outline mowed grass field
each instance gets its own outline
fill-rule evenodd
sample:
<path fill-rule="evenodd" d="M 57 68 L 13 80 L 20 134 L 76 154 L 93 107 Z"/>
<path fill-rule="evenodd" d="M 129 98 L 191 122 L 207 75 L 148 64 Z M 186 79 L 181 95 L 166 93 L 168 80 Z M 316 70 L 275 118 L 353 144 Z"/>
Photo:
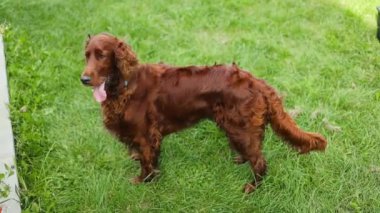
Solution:
<path fill-rule="evenodd" d="M 377 4 L 376 0 L 284 0 L 202 1 L 190 0 L 178 1 L 170 0 L 116 1 L 2 0 L 0 4 L 0 31 L 4 33 L 11 100 L 10 108 L 16 141 L 17 158 L 22 206 L 25 212 L 380 212 L 380 90 L 379 43 L 375 37 Z M 125 148 L 106 132 L 102 125 L 99 105 L 93 100 L 91 89 L 82 86 L 79 79 L 84 66 L 83 48 L 87 34 L 108 32 L 123 38 L 130 43 L 142 62 L 156 63 L 161 61 L 178 66 L 236 62 L 241 68 L 248 70 L 257 77 L 265 79 L 283 95 L 287 110 L 297 115 L 295 119 L 304 130 L 324 133 L 329 142 L 326 152 L 299 156 L 268 129 L 264 143 L 264 151 L 268 164 L 268 173 L 261 187 L 250 195 L 242 194 L 242 186 L 253 177 L 248 165 L 233 165 L 233 156 L 223 133 L 211 121 L 205 121 L 192 128 L 169 136 L 163 142 L 161 161 L 161 176 L 152 183 L 134 186 L 128 180 L 139 173 L 139 164 L 130 160 Z"/>

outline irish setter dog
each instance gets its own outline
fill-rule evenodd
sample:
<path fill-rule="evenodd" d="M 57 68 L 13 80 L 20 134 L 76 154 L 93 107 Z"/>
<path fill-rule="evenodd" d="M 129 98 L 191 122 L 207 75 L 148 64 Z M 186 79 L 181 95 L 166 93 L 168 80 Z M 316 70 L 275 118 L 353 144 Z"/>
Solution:
<path fill-rule="evenodd" d="M 239 154 L 235 160 L 236 164 L 248 161 L 253 171 L 254 177 L 252 181 L 244 186 L 244 192 L 249 193 L 256 189 L 262 180 L 266 172 L 266 162 L 261 151 L 266 124 L 270 123 L 275 133 L 301 153 L 307 153 L 313 150 L 324 150 L 328 143 L 321 134 L 302 131 L 284 110 L 281 99 L 273 88 L 263 80 L 253 77 L 250 73 L 239 68 L 236 64 L 226 65 L 176 67 L 164 64 L 140 64 L 135 54 L 129 45 L 114 36 L 102 33 L 91 37 L 87 41 L 85 49 L 86 66 L 81 77 L 82 84 L 93 87 L 94 98 L 101 103 L 104 126 L 123 143 L 127 145 L 133 159 L 138 160 L 141 166 L 141 174 L 133 179 L 133 183 L 149 181 L 157 174 L 161 141 L 164 136 L 191 126 L 203 119 L 211 119 L 224 131 L 228 138 L 231 148 Z"/>

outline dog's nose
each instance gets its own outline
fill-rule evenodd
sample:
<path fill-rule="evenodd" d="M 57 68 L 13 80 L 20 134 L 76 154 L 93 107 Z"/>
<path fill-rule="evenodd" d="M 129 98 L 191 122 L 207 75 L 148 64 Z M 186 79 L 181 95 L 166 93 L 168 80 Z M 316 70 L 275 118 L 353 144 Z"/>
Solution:
<path fill-rule="evenodd" d="M 91 80 L 91 77 L 87 76 L 81 76 L 81 79 L 80 79 L 83 84 L 85 85 L 89 85 Z"/>

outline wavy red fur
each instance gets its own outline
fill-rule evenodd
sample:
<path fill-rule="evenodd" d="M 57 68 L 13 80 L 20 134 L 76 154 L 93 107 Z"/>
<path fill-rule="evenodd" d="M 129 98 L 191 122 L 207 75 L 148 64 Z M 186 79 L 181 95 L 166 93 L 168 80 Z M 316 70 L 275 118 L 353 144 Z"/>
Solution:
<path fill-rule="evenodd" d="M 249 162 L 254 173 L 254 180 L 245 185 L 244 192 L 252 192 L 259 184 L 266 172 L 266 162 L 261 151 L 266 124 L 270 123 L 274 131 L 282 138 L 301 153 L 306 153 L 312 150 L 324 150 L 328 143 L 321 134 L 302 131 L 285 111 L 281 100 L 273 88 L 264 81 L 256 78 L 249 73 L 239 68 L 236 64 L 226 65 L 175 67 L 164 64 L 139 64 L 136 55 L 127 44 L 119 39 L 108 34 L 100 34 L 88 39 L 86 46 L 86 59 L 87 63 L 83 75 L 91 79 L 89 85 L 98 86 L 104 82 L 108 98 L 102 104 L 103 118 L 106 128 L 122 142 L 128 146 L 133 159 L 140 161 L 141 167 L 141 174 L 134 179 L 135 183 L 152 180 L 158 169 L 158 160 L 162 138 L 169 134 L 191 126 L 203 119 L 213 119 L 221 129 L 225 131 L 231 146 L 239 155 L 236 159 L 237 163 Z"/>

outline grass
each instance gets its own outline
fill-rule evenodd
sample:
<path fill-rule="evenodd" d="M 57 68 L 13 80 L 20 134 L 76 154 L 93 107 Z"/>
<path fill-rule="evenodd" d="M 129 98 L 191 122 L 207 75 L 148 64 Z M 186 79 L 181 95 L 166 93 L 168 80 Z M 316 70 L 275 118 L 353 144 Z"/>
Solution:
<path fill-rule="evenodd" d="M 278 212 L 380 212 L 380 130 L 380 86 L 378 42 L 375 38 L 375 0 L 351 0 L 217 1 L 173 1 L 155 0 L 133 1 L 42 1 L 5 0 L 0 2 L 0 30 L 5 32 L 7 67 L 9 74 L 11 102 L 10 108 L 16 141 L 18 168 L 22 199 L 22 209 L 27 212 Z M 98 105 L 92 98 L 91 91 L 80 84 L 79 77 L 84 66 L 83 48 L 86 35 L 106 31 L 127 39 L 143 62 L 164 62 L 177 65 L 227 63 L 235 61 L 243 68 L 266 80 L 284 94 L 287 108 L 303 110 L 296 120 L 304 129 L 323 133 L 330 143 L 326 152 L 300 156 L 286 146 L 269 130 L 266 135 L 264 152 L 268 161 L 269 171 L 263 185 L 251 195 L 241 193 L 242 185 L 252 177 L 248 165 L 237 166 L 232 163 L 232 156 L 225 137 L 212 122 L 204 121 L 195 127 L 165 138 L 162 149 L 161 177 L 152 183 L 135 186 L 127 181 L 138 173 L 138 165 L 130 160 L 124 148 L 103 129 Z M 333 126 L 339 126 L 342 131 L 334 131 Z"/>

